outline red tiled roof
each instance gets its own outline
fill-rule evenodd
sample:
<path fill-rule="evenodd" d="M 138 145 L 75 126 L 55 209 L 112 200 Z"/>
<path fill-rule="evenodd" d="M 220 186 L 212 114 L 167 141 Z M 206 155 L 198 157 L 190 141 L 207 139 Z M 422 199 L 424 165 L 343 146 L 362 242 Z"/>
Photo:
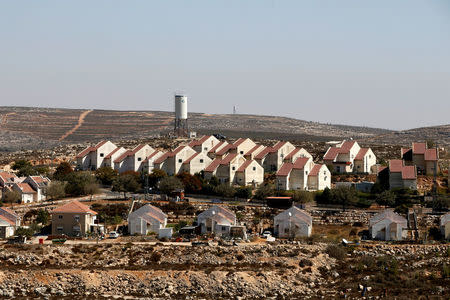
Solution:
<path fill-rule="evenodd" d="M 254 147 L 244 154 L 244 156 L 250 155 L 254 152 L 259 148 L 262 146 L 258 144 L 254 146 Z"/>
<path fill-rule="evenodd" d="M 397 160 L 389 160 L 389 171 L 392 172 L 402 172 L 403 165 L 403 161 L 401 160 L 395 159 Z"/>
<path fill-rule="evenodd" d="M 311 158 L 305 157 L 300 157 L 298 158 L 297 158 L 293 165 L 293 169 L 303 169 L 306 164 L 309 160 Z"/>
<path fill-rule="evenodd" d="M 233 143 L 234 148 L 235 148 L 242 144 L 245 140 L 246 139 L 240 138 Z"/>
<path fill-rule="evenodd" d="M 184 149 L 186 146 L 182 145 L 179 146 L 174 150 L 170 153 L 171 158 L 172 157 L 174 156 Z"/>
<path fill-rule="evenodd" d="M 352 148 L 355 143 L 355 141 L 345 141 L 341 146 L 339 149 L 339 153 L 344 154 L 349 153 L 350 149 Z"/>
<path fill-rule="evenodd" d="M 100 142 L 96 145 L 94 146 L 94 150 L 96 150 L 108 142 L 109 141 L 102 141 Z"/>
<path fill-rule="evenodd" d="M 438 160 L 437 149 L 433 148 L 435 149 L 426 149 L 424 156 L 424 160 L 427 161 L 436 161 Z"/>
<path fill-rule="evenodd" d="M 114 163 L 118 163 L 123 161 L 126 157 L 131 156 L 133 152 L 131 151 L 133 150 L 127 150 L 116 159 L 115 158 Z"/>
<path fill-rule="evenodd" d="M 49 179 L 41 176 L 30 176 L 35 182 L 39 184 L 40 183 L 50 182 L 49 181 Z"/>
<path fill-rule="evenodd" d="M 225 142 L 226 141 L 220 141 L 219 143 L 215 145 L 215 146 L 208 151 L 208 153 L 215 153 L 218 148 L 222 146 Z"/>
<path fill-rule="evenodd" d="M 276 176 L 288 176 L 291 171 L 293 168 L 293 164 L 288 162 L 287 163 L 283 163 L 283 164 L 276 174 Z"/>
<path fill-rule="evenodd" d="M 214 159 L 205 169 L 204 171 L 207 172 L 214 172 L 221 163 L 221 159 Z"/>
<path fill-rule="evenodd" d="M 415 166 L 404 166 L 402 169 L 402 179 L 406 180 L 411 179 L 416 179 L 416 171 Z"/>
<path fill-rule="evenodd" d="M 88 207 L 89 206 L 83 204 L 76 200 L 58 207 L 51 211 L 51 213 L 89 213 L 95 215 L 98 213 L 92 210 Z"/>
<path fill-rule="evenodd" d="M 369 148 L 361 148 L 359 152 L 357 154 L 354 160 L 363 160 L 365 155 L 366 155 L 367 151 L 368 153 Z"/>
<path fill-rule="evenodd" d="M 246 160 L 237 170 L 237 172 L 244 172 L 249 165 L 254 161 L 252 160 Z"/>
<path fill-rule="evenodd" d="M 302 149 L 300 148 L 294 148 L 294 150 L 292 150 L 287 156 L 286 155 L 284 159 L 286 160 L 290 159 Z"/>
<path fill-rule="evenodd" d="M 169 156 L 170 158 L 170 152 L 166 152 L 154 161 L 155 164 L 159 164 L 166 160 Z"/>
<path fill-rule="evenodd" d="M 282 141 L 278 141 L 272 148 L 272 152 L 276 152 L 277 151 L 287 143 L 288 142 Z"/>
<path fill-rule="evenodd" d="M 105 159 L 108 159 L 112 157 L 112 155 L 114 155 L 117 151 L 121 149 L 120 147 L 116 147 L 114 150 L 107 155 L 106 154 Z"/>
<path fill-rule="evenodd" d="M 332 160 L 336 159 L 336 158 L 340 151 L 340 148 L 334 147 L 330 147 L 324 156 L 323 160 Z"/>
<path fill-rule="evenodd" d="M 95 151 L 95 148 L 93 147 L 87 147 L 86 149 L 79 153 L 76 157 L 76 158 L 80 158 L 84 157 L 91 152 Z"/>
<path fill-rule="evenodd" d="M 189 162 L 196 157 L 196 156 L 200 154 L 200 153 L 195 152 L 197 153 L 194 154 L 182 163 L 185 164 L 191 163 Z"/>
<path fill-rule="evenodd" d="M 263 159 L 268 153 L 272 152 L 272 147 L 267 147 L 265 148 L 255 156 L 255 159 Z"/>
<path fill-rule="evenodd" d="M 17 185 L 21 190 L 24 193 L 28 194 L 32 193 L 36 193 L 36 191 L 27 183 L 18 183 Z"/>
<path fill-rule="evenodd" d="M 157 150 L 155 150 L 152 154 L 147 157 L 144 161 L 148 161 L 152 158 L 157 154 L 161 152 Z"/>
<path fill-rule="evenodd" d="M 12 178 L 16 178 L 16 175 L 11 173 L 5 172 L 0 172 L 0 177 L 2 177 L 5 182 Z"/>
<path fill-rule="evenodd" d="M 0 219 L 4 220 L 5 221 L 11 225 L 14 226 L 16 225 L 15 222 L 14 222 L 8 218 L 2 215 L 0 215 Z"/>
<path fill-rule="evenodd" d="M 222 155 L 228 152 L 229 150 L 234 148 L 234 145 L 232 144 L 228 144 L 218 151 L 217 152 L 216 154 L 218 155 Z"/>
<path fill-rule="evenodd" d="M 401 148 L 401 154 L 402 156 L 413 149 L 410 148 Z"/>
<path fill-rule="evenodd" d="M 211 137 L 212 136 L 208 136 L 206 135 L 204 136 L 198 140 L 194 140 L 189 143 L 188 146 L 193 147 L 198 146 L 204 143 L 207 139 Z"/>
<path fill-rule="evenodd" d="M 309 176 L 317 176 L 319 174 L 320 170 L 323 165 L 319 164 L 315 164 L 311 170 L 309 174 Z"/>
<path fill-rule="evenodd" d="M 15 212 L 7 207 L 1 207 L 0 209 L 3 210 L 16 217 L 16 218 L 19 217 L 16 213 L 17 212 Z"/>
<path fill-rule="evenodd" d="M 237 154 L 235 153 L 230 153 L 232 154 L 228 154 L 225 158 L 222 159 L 221 163 L 222 165 L 226 165 L 230 163 L 236 156 L 237 158 Z"/>
<path fill-rule="evenodd" d="M 426 148 L 426 143 L 412 143 L 413 154 L 425 154 Z"/>

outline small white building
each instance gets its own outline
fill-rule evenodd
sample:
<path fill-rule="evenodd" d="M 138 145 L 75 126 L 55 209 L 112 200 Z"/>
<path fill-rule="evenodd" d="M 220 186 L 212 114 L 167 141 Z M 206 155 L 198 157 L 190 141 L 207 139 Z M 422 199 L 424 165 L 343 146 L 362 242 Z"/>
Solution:
<path fill-rule="evenodd" d="M 212 159 L 204 152 L 198 152 L 193 154 L 193 155 L 183 162 L 180 171 L 189 173 L 192 175 L 199 173 L 204 170 L 205 170 L 208 165 L 212 162 Z"/>
<path fill-rule="evenodd" d="M 370 148 L 361 148 L 356 141 L 351 140 L 349 141 L 345 141 L 333 147 L 330 147 L 325 154 L 323 159 L 325 164 L 333 167 L 335 172 L 340 173 L 349 173 L 353 172 L 368 173 L 372 173 L 372 168 L 376 163 L 376 156 Z"/>
<path fill-rule="evenodd" d="M 231 185 L 234 184 L 238 184 L 237 180 L 236 173 L 239 168 L 246 160 L 242 155 L 234 153 L 230 153 L 222 159 L 217 167 L 216 175 L 221 183 L 226 183 Z"/>
<path fill-rule="evenodd" d="M 206 135 L 201 138 L 200 139 L 191 141 L 188 145 L 190 147 L 195 151 L 198 152 L 202 152 L 206 154 L 217 145 L 221 142 L 215 137 Z"/>
<path fill-rule="evenodd" d="M 264 168 L 260 165 L 254 160 L 246 160 L 236 171 L 235 176 L 237 184 L 244 186 L 251 185 L 255 187 L 263 183 L 264 179 Z"/>
<path fill-rule="evenodd" d="M 142 165 L 142 169 L 145 173 L 150 174 L 153 170 L 155 167 L 155 161 L 166 153 L 163 152 L 158 150 L 156 150 L 151 154 L 143 161 Z"/>
<path fill-rule="evenodd" d="M 314 164 L 313 168 L 310 171 L 308 175 L 307 184 L 308 190 L 312 191 L 323 190 L 326 188 L 331 188 L 331 174 L 326 165 L 322 164 Z"/>
<path fill-rule="evenodd" d="M 381 172 L 389 172 L 389 183 L 390 189 L 401 188 L 409 188 L 415 190 L 417 189 L 417 171 L 415 166 L 405 166 L 403 160 L 390 160 L 388 169 L 382 170 L 379 174 L 379 176 Z"/>
<path fill-rule="evenodd" d="M 4 207 L 0 207 L 0 238 L 4 239 L 13 236 L 15 232 L 15 229 L 21 225 L 21 219 L 15 212 L 8 208 Z"/>
<path fill-rule="evenodd" d="M 154 169 L 160 169 L 166 172 L 170 176 L 174 175 L 179 174 L 184 162 L 190 158 L 197 153 L 190 147 L 181 145 L 174 150 L 170 152 L 165 153 L 158 158 L 154 162 Z"/>
<path fill-rule="evenodd" d="M 42 176 L 29 176 L 22 182 L 30 184 L 29 185 L 36 191 L 36 198 L 33 200 L 38 202 L 43 201 L 46 199 L 46 190 L 49 185 L 51 182 L 49 178 Z"/>
<path fill-rule="evenodd" d="M 19 178 L 13 173 L 12 173 L 1 171 L 0 174 L 0 187 L 2 188 L 7 186 L 11 186 L 15 183 L 17 183 Z"/>
<path fill-rule="evenodd" d="M 440 226 L 441 232 L 443 236 L 446 240 L 450 240 L 450 213 L 446 213 L 445 215 L 441 216 L 440 221 Z"/>
<path fill-rule="evenodd" d="M 308 190 L 308 177 L 309 173 L 314 166 L 313 160 L 309 157 L 298 157 L 294 163 L 284 163 L 278 172 L 276 173 L 278 189 L 289 190 Z"/>
<path fill-rule="evenodd" d="M 265 170 L 268 171 L 278 171 L 281 167 L 284 161 L 285 157 L 289 155 L 295 148 L 290 142 L 283 141 L 279 141 L 272 147 L 267 147 L 271 149 L 270 150 L 267 154 L 266 158 L 264 159 L 262 164 Z"/>
<path fill-rule="evenodd" d="M 201 230 L 201 234 L 206 234 L 213 233 L 219 236 L 229 235 L 231 227 L 236 225 L 236 216 L 233 212 L 226 208 L 222 206 L 215 205 L 204 211 L 197 216 L 197 223 Z"/>
<path fill-rule="evenodd" d="M 142 165 L 143 161 L 155 151 L 153 148 L 145 144 L 141 144 L 143 145 L 139 145 L 132 150 L 129 150 L 125 152 L 116 159 L 114 161 L 114 169 L 121 173 L 128 171 L 132 171 L 137 172 L 142 171 Z"/>
<path fill-rule="evenodd" d="M 390 209 L 384 211 L 373 216 L 369 221 L 369 229 L 370 235 L 372 239 L 381 240 L 402 240 L 406 235 L 407 224 L 407 220 Z"/>
<path fill-rule="evenodd" d="M 20 202 L 21 203 L 29 203 L 37 201 L 37 193 L 32 187 L 30 184 L 23 182 L 19 183 L 14 183 L 12 187 L 11 188 L 12 191 L 15 191 L 19 193 L 21 197 Z"/>
<path fill-rule="evenodd" d="M 95 170 L 101 167 L 106 156 L 118 147 L 110 141 L 102 141 L 94 146 L 88 147 L 81 152 L 76 156 L 77 168 L 81 170 Z"/>
<path fill-rule="evenodd" d="M 167 224 L 167 215 L 158 208 L 150 204 L 146 204 L 128 215 L 128 228 L 131 235 L 137 234 L 142 235 L 146 235 L 152 232 L 158 234 L 160 230 L 165 228 Z"/>
<path fill-rule="evenodd" d="M 126 152 L 128 150 L 123 147 L 118 147 L 116 148 L 108 154 L 105 157 L 101 166 L 104 167 L 109 167 L 114 169 L 114 161 Z"/>
<path fill-rule="evenodd" d="M 312 231 L 312 218 L 309 214 L 297 207 L 293 206 L 274 217 L 274 233 L 277 237 L 282 238 L 290 238 L 307 237 L 311 235 Z"/>
<path fill-rule="evenodd" d="M 313 159 L 312 155 L 306 150 L 303 148 L 296 148 L 289 153 L 289 154 L 284 157 L 284 162 L 288 162 L 292 163 L 295 162 L 298 157 L 308 157 L 312 159 Z"/>

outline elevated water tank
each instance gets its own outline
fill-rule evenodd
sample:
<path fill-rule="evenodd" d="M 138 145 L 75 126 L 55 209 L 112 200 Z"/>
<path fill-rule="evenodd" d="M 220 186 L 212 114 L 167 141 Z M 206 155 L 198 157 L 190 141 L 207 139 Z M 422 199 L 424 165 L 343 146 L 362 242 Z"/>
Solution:
<path fill-rule="evenodd" d="M 178 119 L 185 120 L 188 118 L 187 107 L 187 96 L 183 95 L 175 95 L 175 118 Z"/>

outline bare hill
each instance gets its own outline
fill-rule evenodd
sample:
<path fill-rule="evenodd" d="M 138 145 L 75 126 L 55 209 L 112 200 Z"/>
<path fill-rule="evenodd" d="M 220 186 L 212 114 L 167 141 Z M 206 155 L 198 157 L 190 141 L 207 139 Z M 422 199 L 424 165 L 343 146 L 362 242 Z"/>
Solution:
<path fill-rule="evenodd" d="M 50 147 L 62 143 L 81 143 L 105 139 L 118 140 L 147 138 L 171 131 L 173 127 L 173 113 L 157 111 L 119 111 L 18 107 L 0 107 L 0 149 L 7 150 L 26 148 Z M 416 129 L 400 133 L 384 129 L 353 126 L 327 124 L 306 121 L 283 117 L 250 115 L 227 115 L 195 113 L 191 113 L 189 121 L 190 128 L 201 133 L 221 133 L 231 137 L 240 136 L 247 136 L 255 138 L 267 138 L 297 140 L 323 141 L 335 139 L 351 138 L 379 143 L 398 143 L 397 135 L 401 135 L 406 144 L 414 140 L 434 139 L 442 144 L 449 144 L 449 137 L 450 125 L 430 128 Z"/>

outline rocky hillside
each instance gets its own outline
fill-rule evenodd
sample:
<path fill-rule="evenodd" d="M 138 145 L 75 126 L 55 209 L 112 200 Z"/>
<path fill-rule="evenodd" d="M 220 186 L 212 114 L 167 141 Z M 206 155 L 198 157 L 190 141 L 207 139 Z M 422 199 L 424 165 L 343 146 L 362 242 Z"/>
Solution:
<path fill-rule="evenodd" d="M 172 131 L 173 125 L 173 113 L 156 111 L 126 111 L 92 110 L 16 107 L 0 107 L 0 150 L 8 151 L 20 149 L 40 148 L 45 147 L 49 148 L 62 143 L 77 143 L 92 142 L 104 139 L 110 139 L 116 141 L 149 138 Z M 399 132 L 381 129 L 353 126 L 325 124 L 275 116 L 237 115 L 213 115 L 191 112 L 189 122 L 190 129 L 202 133 L 221 133 L 230 137 L 244 136 L 262 139 L 280 139 L 302 141 L 324 141 L 353 138 L 370 143 L 401 143 L 406 145 L 415 140 L 433 139 L 441 145 L 448 145 L 450 141 L 450 125 Z"/>

